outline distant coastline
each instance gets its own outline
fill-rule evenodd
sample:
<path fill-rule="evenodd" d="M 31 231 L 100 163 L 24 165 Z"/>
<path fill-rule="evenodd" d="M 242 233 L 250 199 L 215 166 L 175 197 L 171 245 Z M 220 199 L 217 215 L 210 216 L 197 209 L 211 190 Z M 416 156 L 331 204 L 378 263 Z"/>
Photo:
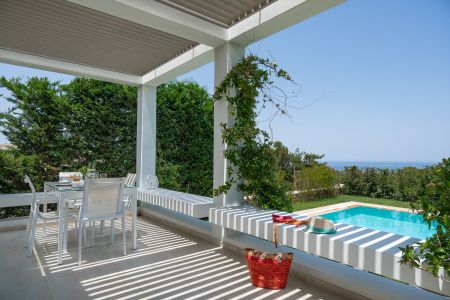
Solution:
<path fill-rule="evenodd" d="M 328 166 L 337 170 L 343 170 L 347 166 L 356 166 L 359 168 L 369 168 L 392 169 L 390 170 L 397 169 L 407 167 L 426 168 L 427 166 L 431 166 L 437 164 L 437 162 L 399 162 L 377 161 L 325 161 Z"/>

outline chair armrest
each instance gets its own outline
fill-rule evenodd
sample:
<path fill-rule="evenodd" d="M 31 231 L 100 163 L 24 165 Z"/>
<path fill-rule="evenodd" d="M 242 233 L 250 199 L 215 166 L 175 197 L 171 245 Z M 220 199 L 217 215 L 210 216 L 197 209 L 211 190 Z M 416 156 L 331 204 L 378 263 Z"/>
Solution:
<path fill-rule="evenodd" d="M 78 199 L 66 199 L 65 202 L 65 207 L 68 208 L 77 208 L 81 207 L 82 203 L 82 199 L 80 198 L 76 198 Z"/>
<path fill-rule="evenodd" d="M 124 203 L 124 207 L 127 208 L 131 206 L 131 201 L 130 197 L 123 197 L 125 198 L 121 201 Z"/>

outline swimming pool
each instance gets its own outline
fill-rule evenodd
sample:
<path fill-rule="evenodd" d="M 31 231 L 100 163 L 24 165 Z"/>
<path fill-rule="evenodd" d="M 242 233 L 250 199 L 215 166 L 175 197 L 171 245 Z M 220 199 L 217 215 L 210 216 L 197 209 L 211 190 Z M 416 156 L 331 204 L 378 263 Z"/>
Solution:
<path fill-rule="evenodd" d="M 321 217 L 327 218 L 337 222 L 384 231 L 417 238 L 424 239 L 434 233 L 433 229 L 428 229 L 428 225 L 423 222 L 421 216 L 416 214 L 406 212 L 362 206 L 358 206 L 356 207 L 350 208 L 332 212 L 321 215 Z"/>

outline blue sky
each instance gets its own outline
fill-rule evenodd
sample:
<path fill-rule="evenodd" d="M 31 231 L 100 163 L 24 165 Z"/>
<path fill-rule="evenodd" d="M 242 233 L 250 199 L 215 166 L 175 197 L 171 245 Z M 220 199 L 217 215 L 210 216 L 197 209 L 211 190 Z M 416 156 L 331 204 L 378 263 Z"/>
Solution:
<path fill-rule="evenodd" d="M 294 86 L 280 82 L 280 87 L 298 94 L 290 103 L 295 106 L 304 106 L 319 100 L 307 108 L 290 110 L 291 118 L 279 117 L 270 123 L 276 140 L 280 140 L 292 150 L 296 148 L 310 152 L 325 154 L 326 160 L 395 161 L 419 161 L 434 162 L 450 155 L 450 1 L 442 0 L 425 1 L 352 0 L 254 44 L 248 50 L 261 56 L 272 57 L 291 74 L 299 86 Z M 47 76 L 53 80 L 71 81 L 71 76 L 0 64 L 0 76 L 13 77 Z M 194 80 L 213 91 L 213 64 L 210 63 L 179 78 Z M 4 109 L 7 104 L 5 100 L 0 100 L 0 109 Z M 260 126 L 266 130 L 270 124 L 262 122 Z M 260 117 L 265 120 L 267 114 Z"/>

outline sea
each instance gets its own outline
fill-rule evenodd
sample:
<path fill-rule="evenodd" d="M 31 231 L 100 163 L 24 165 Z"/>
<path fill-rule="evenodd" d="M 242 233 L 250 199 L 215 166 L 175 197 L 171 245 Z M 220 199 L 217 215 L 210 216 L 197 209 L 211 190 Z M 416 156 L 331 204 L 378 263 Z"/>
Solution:
<path fill-rule="evenodd" d="M 392 170 L 407 167 L 426 168 L 427 166 L 431 166 L 437 164 L 437 162 L 403 162 L 381 161 L 324 161 L 329 166 L 337 170 L 343 170 L 347 166 L 356 166 L 359 168 L 369 168 L 390 169 Z"/>

